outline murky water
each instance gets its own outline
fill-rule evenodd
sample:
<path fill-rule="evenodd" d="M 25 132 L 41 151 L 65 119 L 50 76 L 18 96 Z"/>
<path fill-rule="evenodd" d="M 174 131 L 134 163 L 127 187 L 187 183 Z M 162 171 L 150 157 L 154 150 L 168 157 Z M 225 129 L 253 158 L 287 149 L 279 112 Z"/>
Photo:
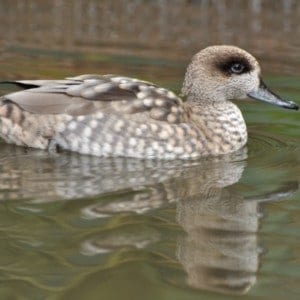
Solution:
<path fill-rule="evenodd" d="M 123 159 L 106 159 L 67 153 L 52 156 L 46 152 L 0 144 L 0 299 L 232 299 L 236 294 L 241 299 L 300 299 L 300 194 L 299 189 L 300 167 L 299 113 L 249 101 L 239 102 L 247 121 L 250 135 L 247 149 L 225 157 L 188 162 Z M 299 1 L 208 1 L 113 1 L 78 1 L 74 2 L 52 1 L 20 1 L 1 1 L 0 77 L 4 79 L 29 78 L 56 78 L 84 73 L 117 73 L 130 75 L 157 82 L 179 92 L 186 62 L 195 51 L 209 44 L 222 43 L 236 44 L 253 52 L 262 62 L 267 83 L 280 94 L 299 103 L 300 96 Z M 2 86 L 1 95 L 12 87 Z"/>

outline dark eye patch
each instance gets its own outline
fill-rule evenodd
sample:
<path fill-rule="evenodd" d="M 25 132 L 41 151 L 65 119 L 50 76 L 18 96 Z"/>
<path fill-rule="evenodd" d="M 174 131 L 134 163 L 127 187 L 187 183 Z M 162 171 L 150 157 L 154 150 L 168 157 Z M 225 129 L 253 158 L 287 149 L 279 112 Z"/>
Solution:
<path fill-rule="evenodd" d="M 228 57 L 218 61 L 216 64 L 217 69 L 221 70 L 222 72 L 228 76 L 234 74 L 242 74 L 247 73 L 253 70 L 253 68 L 250 63 L 245 57 L 241 56 L 230 56 Z"/>

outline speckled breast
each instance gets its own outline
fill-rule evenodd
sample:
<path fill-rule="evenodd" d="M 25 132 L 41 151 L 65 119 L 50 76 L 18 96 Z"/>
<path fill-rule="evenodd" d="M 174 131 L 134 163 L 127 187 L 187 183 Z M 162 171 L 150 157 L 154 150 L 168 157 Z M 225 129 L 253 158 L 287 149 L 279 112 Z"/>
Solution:
<path fill-rule="evenodd" d="M 143 158 L 152 158 L 171 159 L 178 158 L 183 159 L 196 158 L 202 156 L 223 154 L 233 152 L 244 146 L 247 140 L 247 133 L 245 124 L 241 114 L 237 108 L 231 105 L 226 114 L 218 112 L 192 116 L 189 123 L 170 124 L 165 122 L 153 121 L 146 123 L 143 121 L 143 116 L 135 116 L 127 117 L 107 114 L 100 112 L 94 115 L 73 117 L 67 116 L 54 137 L 60 147 L 85 154 L 90 154 L 100 156 L 123 156 Z M 148 119 L 145 113 L 144 118 Z"/>

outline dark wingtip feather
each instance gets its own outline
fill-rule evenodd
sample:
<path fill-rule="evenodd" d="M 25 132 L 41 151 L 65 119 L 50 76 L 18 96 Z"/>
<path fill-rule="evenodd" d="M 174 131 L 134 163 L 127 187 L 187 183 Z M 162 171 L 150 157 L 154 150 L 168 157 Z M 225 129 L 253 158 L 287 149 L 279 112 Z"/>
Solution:
<path fill-rule="evenodd" d="M 0 81 L 0 84 L 9 84 L 14 85 L 20 87 L 24 89 L 29 89 L 34 88 L 39 86 L 39 85 L 31 83 L 29 83 L 22 81 Z"/>

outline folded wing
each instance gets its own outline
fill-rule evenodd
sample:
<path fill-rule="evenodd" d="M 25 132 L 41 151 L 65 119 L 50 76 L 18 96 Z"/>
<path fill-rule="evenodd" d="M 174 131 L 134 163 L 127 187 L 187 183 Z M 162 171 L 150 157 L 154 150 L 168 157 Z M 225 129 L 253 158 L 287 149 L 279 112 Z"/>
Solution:
<path fill-rule="evenodd" d="M 36 114 L 58 114 L 81 115 L 93 114 L 99 111 L 114 114 L 131 114 L 148 113 L 152 119 L 175 123 L 184 122 L 187 116 L 181 99 L 177 97 L 174 93 L 166 89 L 161 88 L 149 82 L 139 80 L 132 78 L 113 75 L 82 75 L 77 77 L 69 78 L 62 80 L 30 80 L 18 81 L 12 82 L 23 88 L 23 90 L 3 96 L 5 101 L 10 101 L 16 104 L 24 110 Z"/>

